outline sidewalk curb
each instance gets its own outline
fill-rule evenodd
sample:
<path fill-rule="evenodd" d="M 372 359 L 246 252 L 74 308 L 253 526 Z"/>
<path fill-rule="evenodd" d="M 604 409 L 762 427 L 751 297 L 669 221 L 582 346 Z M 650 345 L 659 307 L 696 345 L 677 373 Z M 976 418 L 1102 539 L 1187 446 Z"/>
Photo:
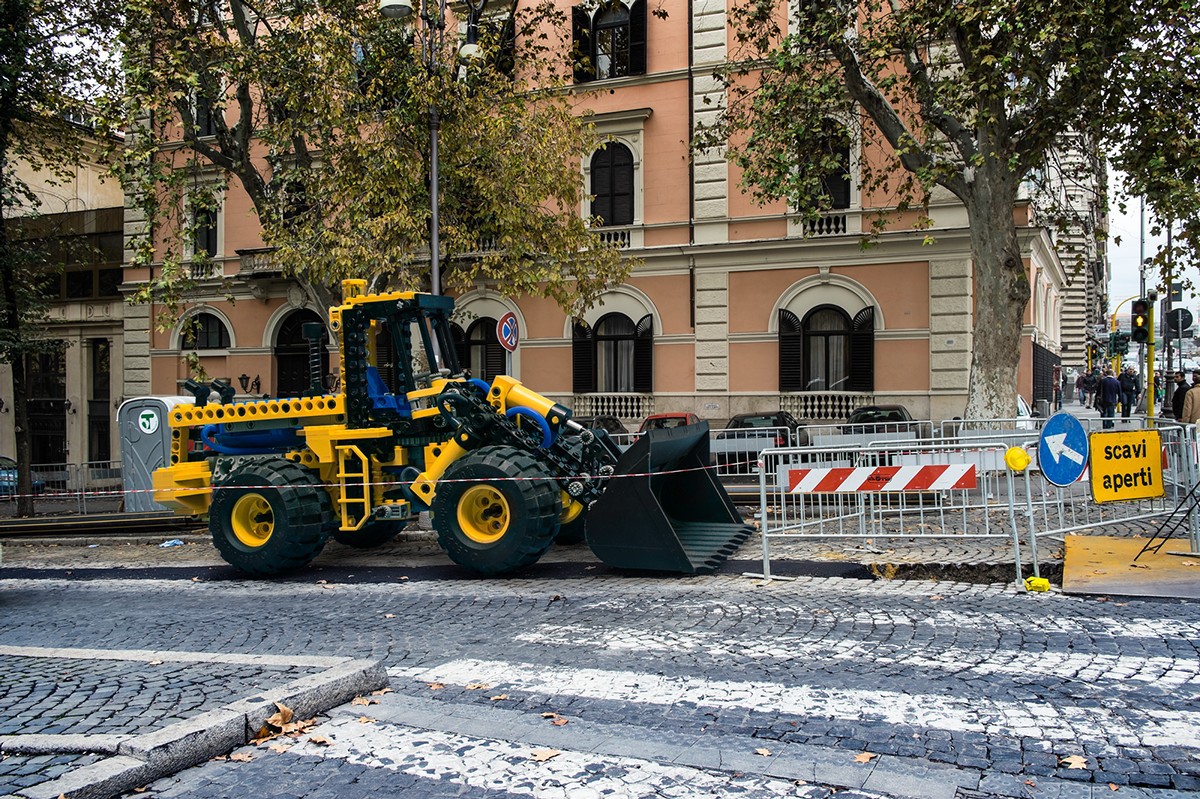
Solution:
<path fill-rule="evenodd" d="M 278 688 L 225 706 L 158 730 L 121 741 L 114 756 L 74 770 L 57 779 L 24 789 L 17 794 L 30 799 L 56 799 L 62 795 L 71 799 L 107 799 L 203 762 L 249 742 L 276 710 L 275 703 L 286 705 L 294 711 L 297 718 L 307 718 L 346 703 L 354 697 L 387 686 L 388 676 L 382 660 L 349 660 L 319 673 L 294 680 Z"/>

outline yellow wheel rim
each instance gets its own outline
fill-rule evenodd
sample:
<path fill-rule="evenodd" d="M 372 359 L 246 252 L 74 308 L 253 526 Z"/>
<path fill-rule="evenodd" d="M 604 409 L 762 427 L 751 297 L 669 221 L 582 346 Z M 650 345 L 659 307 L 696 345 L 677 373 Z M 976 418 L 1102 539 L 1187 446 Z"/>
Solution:
<path fill-rule="evenodd" d="M 561 491 L 561 496 L 563 507 L 560 517 L 560 525 L 564 526 L 573 522 L 578 518 L 584 509 L 582 503 L 575 501 L 567 492 Z"/>
<path fill-rule="evenodd" d="M 270 539 L 274 528 L 274 517 L 270 503 L 261 494 L 249 493 L 237 499 L 231 511 L 230 518 L 232 531 L 239 542 L 248 547 L 254 548 L 261 547 Z"/>
<path fill-rule="evenodd" d="M 482 544 L 491 544 L 502 538 L 509 527 L 511 515 L 508 503 L 504 495 L 490 485 L 476 485 L 464 492 L 457 505 L 457 518 L 460 529 L 471 541 Z"/>

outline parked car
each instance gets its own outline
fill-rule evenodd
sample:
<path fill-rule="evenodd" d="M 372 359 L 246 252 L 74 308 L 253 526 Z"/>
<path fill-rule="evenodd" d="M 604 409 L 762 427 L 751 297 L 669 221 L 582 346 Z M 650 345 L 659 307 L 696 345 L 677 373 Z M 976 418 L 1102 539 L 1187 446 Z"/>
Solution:
<path fill-rule="evenodd" d="M 915 421 L 907 408 L 901 405 L 873 405 L 864 406 L 852 411 L 842 429 L 848 433 L 891 433 L 896 432 L 917 433 L 919 423 Z"/>
<path fill-rule="evenodd" d="M 808 443 L 803 427 L 789 412 L 781 411 L 739 414 L 732 417 L 726 425 L 725 430 L 717 434 L 717 439 L 730 438 L 753 438 L 753 429 L 764 429 L 775 434 L 771 446 L 784 447 L 793 444 L 804 445 Z M 724 431 L 738 430 L 744 432 L 732 434 Z M 786 428 L 787 435 L 782 434 Z"/>
<path fill-rule="evenodd" d="M 699 417 L 692 412 L 664 413 L 649 415 L 641 424 L 638 432 L 644 432 L 653 429 L 666 429 L 699 423 Z"/>
<path fill-rule="evenodd" d="M 18 464 L 14 459 L 4 456 L 0 456 L 0 499 L 10 499 L 15 497 L 17 493 L 18 477 Z M 45 481 L 34 477 L 32 483 L 33 494 L 40 494 L 45 491 Z"/>
<path fill-rule="evenodd" d="M 573 420 L 585 427 L 593 429 L 602 429 L 611 434 L 627 434 L 629 431 L 619 419 L 614 415 L 601 415 L 582 417 L 577 417 Z"/>

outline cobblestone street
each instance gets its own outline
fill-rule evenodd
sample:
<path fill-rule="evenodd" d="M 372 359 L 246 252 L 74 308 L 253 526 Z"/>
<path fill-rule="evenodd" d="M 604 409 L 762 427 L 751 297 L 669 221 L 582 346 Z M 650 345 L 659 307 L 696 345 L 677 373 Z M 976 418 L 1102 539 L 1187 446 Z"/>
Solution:
<path fill-rule="evenodd" d="M 137 796 L 219 797 L 252 794 L 314 798 L 405 793 L 416 796 L 804 796 L 1015 797 L 1062 796 L 1179 797 L 1200 791 L 1200 613 L 1194 603 L 1022 593 L 1007 585 L 811 577 L 765 584 L 731 573 L 707 577 L 634 577 L 570 559 L 547 565 L 535 579 L 483 580 L 421 563 L 361 574 L 318 567 L 291 581 L 252 582 L 198 564 L 165 571 L 166 577 L 98 563 L 85 581 L 52 566 L 0 581 L 0 655 L 6 670 L 0 685 L 0 796 L 57 797 L 64 784 L 49 779 L 119 761 L 138 736 L 272 695 L 271 689 L 311 680 L 340 663 L 377 661 L 386 667 L 388 689 L 359 690 L 323 707 L 314 724 L 256 746 L 229 747 L 197 766 L 128 786 L 150 788 Z M 36 751 L 29 741 L 56 736 L 73 745 Z"/>

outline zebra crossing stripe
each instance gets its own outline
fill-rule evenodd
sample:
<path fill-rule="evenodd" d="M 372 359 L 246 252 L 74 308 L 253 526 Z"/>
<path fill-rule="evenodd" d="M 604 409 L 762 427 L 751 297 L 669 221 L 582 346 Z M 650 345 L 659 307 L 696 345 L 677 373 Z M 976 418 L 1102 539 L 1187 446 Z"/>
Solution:
<path fill-rule="evenodd" d="M 789 492 L 803 494 L 872 492 L 932 491 L 977 488 L 976 464 L 941 464 L 943 465 L 815 468 L 789 470 Z"/>

